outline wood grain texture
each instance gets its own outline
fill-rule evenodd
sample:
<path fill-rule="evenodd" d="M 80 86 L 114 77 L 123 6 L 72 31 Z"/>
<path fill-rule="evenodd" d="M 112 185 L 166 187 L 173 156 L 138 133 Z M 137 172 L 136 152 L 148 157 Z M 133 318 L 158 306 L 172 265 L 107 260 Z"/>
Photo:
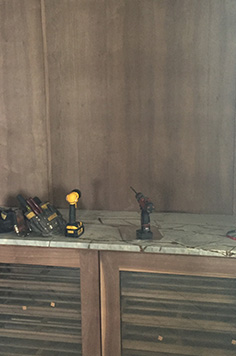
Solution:
<path fill-rule="evenodd" d="M 225 355 L 233 356 L 235 352 L 235 347 L 232 336 L 236 331 L 234 297 L 236 289 L 236 279 L 178 275 L 134 272 L 122 272 L 120 276 L 121 284 L 121 314 L 122 336 L 122 356 L 134 355 L 138 352 L 143 352 L 143 356 L 160 354 L 172 356 L 181 355 Z"/>
<path fill-rule="evenodd" d="M 218 355 L 223 351 L 217 351 L 218 346 L 226 350 L 228 355 L 233 355 L 235 351 L 232 341 L 232 328 L 235 328 L 235 318 L 229 315 L 234 315 L 234 299 L 236 280 L 235 261 L 231 259 L 196 256 L 167 255 L 130 253 L 100 252 L 101 260 L 101 307 L 103 355 L 126 356 L 152 356 L 158 353 L 170 355 L 209 355 L 209 344 L 212 348 L 212 353 Z M 176 320 L 171 319 L 168 315 L 163 314 L 162 306 L 166 307 L 166 313 L 176 313 Z M 181 344 L 179 328 L 185 329 L 182 336 L 185 342 Z M 207 339 L 204 334 L 208 327 L 211 334 Z M 122 317 L 124 322 L 122 335 L 120 331 Z M 123 342 L 123 350 L 121 350 L 121 335 L 125 336 Z M 184 320 L 180 320 L 184 313 L 189 313 Z M 159 344 L 156 339 L 150 339 L 159 336 Z M 226 331 L 220 336 L 223 327 Z M 175 349 L 176 340 L 180 343 Z M 166 343 L 170 342 L 169 349 L 167 349 Z M 203 313 L 202 320 L 198 313 Z M 162 338 L 165 331 L 165 342 Z M 201 345 L 197 342 L 202 338 Z M 192 333 L 193 325 L 196 330 Z M 125 313 L 121 315 L 121 308 Z M 126 276 L 131 274 L 132 278 Z M 141 336 L 137 337 L 139 331 Z M 195 345 L 196 349 L 190 347 Z M 115 332 L 111 333 L 112 328 Z"/>
<path fill-rule="evenodd" d="M 63 294 L 65 291 L 70 295 L 74 295 L 75 300 L 70 299 L 71 307 L 65 306 L 64 314 L 74 322 L 78 315 L 72 310 L 76 302 L 76 294 L 80 305 L 81 299 L 82 307 L 79 316 L 82 323 L 82 336 L 80 331 L 79 335 L 68 335 L 63 338 L 59 336 L 53 335 L 53 342 L 72 343 L 72 349 L 64 345 L 65 351 L 74 355 L 81 355 L 81 346 L 83 356 L 88 356 L 92 355 L 101 356 L 100 321 L 100 304 L 99 267 L 98 252 L 96 251 L 61 248 L 53 248 L 10 246 L 2 246 L 0 250 L 0 262 L 8 265 L 11 271 L 11 288 L 21 290 L 22 284 L 21 278 L 15 278 L 14 269 L 12 264 L 21 264 L 16 269 L 16 274 L 28 275 L 28 280 L 24 280 L 24 292 L 21 296 L 20 290 L 17 297 L 22 300 L 22 303 L 26 303 L 29 298 L 24 293 L 30 293 L 30 297 L 35 299 L 32 295 L 37 295 L 44 289 Z M 0 285 L 0 312 L 7 314 L 7 315 L 19 313 L 19 308 L 11 305 L 6 307 L 1 305 L 1 288 L 6 289 L 9 287 L 9 281 L 5 278 L 4 271 L 1 271 L 1 263 L 0 265 L 0 275 L 2 278 Z M 61 276 L 56 275 L 53 281 L 44 276 L 42 281 L 34 276 L 46 267 L 41 266 L 61 266 L 57 269 L 62 271 Z M 78 288 L 75 283 L 67 284 L 70 279 L 70 274 L 67 276 L 62 267 L 69 267 L 76 270 L 80 269 L 75 280 L 79 278 L 80 286 L 78 295 Z M 29 333 L 19 334 L 14 330 L 8 336 L 13 338 L 20 338 L 27 337 L 29 340 L 34 339 L 47 339 L 45 332 L 38 335 Z M 46 311 L 38 308 L 36 303 L 27 312 L 28 315 L 36 317 L 47 317 Z M 60 318 L 60 312 L 56 308 L 53 316 Z M 1 337 L 5 338 L 7 334 L 3 332 L 0 335 L 0 347 L 1 345 Z M 34 264 L 32 275 L 28 266 Z M 32 346 L 26 344 L 27 348 Z M 0 321 L 0 330 L 1 328 L 1 319 Z M 45 356 L 48 355 L 45 350 Z M 54 346 L 52 344 L 52 351 Z"/>
<path fill-rule="evenodd" d="M 16 195 L 21 192 L 29 195 L 37 194 L 45 199 L 48 195 L 47 156 L 47 140 L 45 126 L 45 106 L 43 54 L 41 20 L 40 1 L 36 0 L 27 1 L 7 0 L 0 0 L 0 129 L 0 160 L 1 164 L 0 179 L 1 184 L 0 201 L 1 205 L 17 206 Z"/>
<path fill-rule="evenodd" d="M 99 266 L 98 251 L 85 250 L 80 252 L 80 254 L 81 296 L 82 310 L 81 308 L 82 319 L 82 352 L 83 356 L 88 356 L 92 355 L 101 356 L 101 341 L 100 318 L 100 279 Z"/>
<path fill-rule="evenodd" d="M 130 210 L 138 207 L 129 189 L 130 185 L 151 196 L 158 210 L 215 213 L 233 213 L 233 170 L 236 55 L 235 41 L 236 31 L 236 4 L 234 0 L 145 0 L 94 1 L 72 0 L 45 0 L 45 9 L 48 55 L 51 130 L 52 134 L 52 169 L 54 188 L 54 199 L 57 205 L 64 206 L 64 195 L 69 190 L 79 186 L 83 194 L 82 207 L 92 209 Z"/>
<path fill-rule="evenodd" d="M 102 355 L 105 356 L 113 355 L 114 356 L 120 356 L 121 352 L 121 340 L 120 307 L 120 286 L 119 271 L 117 263 L 113 263 L 113 261 L 111 257 L 115 257 L 117 255 L 111 255 L 105 252 L 100 252 L 100 271 L 101 305 L 101 333 Z"/>
<path fill-rule="evenodd" d="M 231 213 L 235 211 L 234 132 L 236 57 L 235 39 L 236 33 L 236 2 L 232 0 L 62 0 L 0 0 L 0 159 L 1 163 L 0 180 L 1 184 L 0 205 L 16 205 L 15 194 L 39 195 L 43 199 L 50 197 L 57 206 L 65 206 L 65 193 L 77 187 L 82 190 L 81 207 L 89 209 L 128 210 L 138 209 L 132 192 L 128 189 L 130 185 L 150 196 L 155 204 L 157 211 L 178 211 L 210 213 Z"/>
<path fill-rule="evenodd" d="M 0 259 L 1 263 L 14 263 L 23 264 L 46 265 L 51 266 L 74 267 L 80 267 L 80 257 L 78 249 L 56 248 L 31 247 L 3 245 L 0 250 Z"/>
<path fill-rule="evenodd" d="M 65 356 L 77 356 L 82 355 L 81 348 L 82 341 L 81 334 L 81 309 L 80 286 L 80 270 L 76 268 L 53 267 L 45 266 L 5 264 L 0 264 L 0 344 L 2 356 L 24 355 Z"/>

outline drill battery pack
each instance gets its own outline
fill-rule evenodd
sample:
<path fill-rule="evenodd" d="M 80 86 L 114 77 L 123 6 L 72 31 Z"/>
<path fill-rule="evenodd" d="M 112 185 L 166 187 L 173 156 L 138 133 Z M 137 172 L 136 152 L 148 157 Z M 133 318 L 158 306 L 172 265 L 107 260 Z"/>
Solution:
<path fill-rule="evenodd" d="M 66 225 L 65 234 L 66 237 L 77 237 L 81 236 L 84 232 L 84 227 L 82 222 L 76 222 L 76 224 L 70 224 L 70 223 Z"/>

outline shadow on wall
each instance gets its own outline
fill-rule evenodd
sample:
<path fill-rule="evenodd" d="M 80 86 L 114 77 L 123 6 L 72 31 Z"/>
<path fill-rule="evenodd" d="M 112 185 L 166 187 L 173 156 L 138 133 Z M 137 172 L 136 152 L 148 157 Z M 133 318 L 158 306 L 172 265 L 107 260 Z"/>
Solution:
<path fill-rule="evenodd" d="M 166 184 L 163 184 L 158 187 L 158 188 L 160 200 L 160 206 L 162 207 L 161 212 L 170 212 L 173 200 L 174 190 L 173 188 Z M 156 207 L 156 211 L 159 211 L 158 207 Z"/>
<path fill-rule="evenodd" d="M 104 200 L 101 194 L 102 194 L 102 181 L 98 179 L 94 179 L 92 183 L 92 187 L 93 195 L 92 194 L 93 200 L 92 205 L 92 209 L 97 210 L 104 209 L 103 200 L 104 202 Z"/>
<path fill-rule="evenodd" d="M 20 205 L 17 199 L 17 195 L 20 194 L 24 197 L 27 198 L 29 197 L 29 193 L 28 193 L 25 191 L 20 191 L 16 193 L 16 195 L 11 194 L 7 196 L 6 201 L 5 199 L 4 206 L 7 207 L 20 207 Z"/>

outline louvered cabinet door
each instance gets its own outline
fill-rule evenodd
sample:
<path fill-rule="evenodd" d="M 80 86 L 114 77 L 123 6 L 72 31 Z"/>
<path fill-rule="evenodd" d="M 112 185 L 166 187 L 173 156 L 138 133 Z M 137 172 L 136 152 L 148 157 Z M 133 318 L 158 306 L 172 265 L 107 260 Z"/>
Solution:
<path fill-rule="evenodd" d="M 228 258 L 142 254 L 136 253 L 103 253 L 101 260 L 102 298 L 102 327 L 103 355 L 126 356 L 236 356 L 236 261 Z"/>
<path fill-rule="evenodd" d="M 66 249 L 23 248 L 10 246 L 5 249 L 5 257 L 1 252 L 0 269 L 0 356 L 27 356 L 31 355 L 50 356 L 85 356 L 100 355 L 99 285 L 98 274 L 98 257 L 97 252 Z M 93 337 L 93 344 L 89 338 L 89 335 Z"/>

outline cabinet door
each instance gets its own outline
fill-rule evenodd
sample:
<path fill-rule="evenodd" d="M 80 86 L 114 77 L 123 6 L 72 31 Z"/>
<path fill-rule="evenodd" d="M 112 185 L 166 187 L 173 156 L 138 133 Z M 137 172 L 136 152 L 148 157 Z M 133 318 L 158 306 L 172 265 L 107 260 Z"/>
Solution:
<path fill-rule="evenodd" d="M 98 254 L 94 251 L 85 251 L 69 249 L 32 248 L 28 247 L 2 246 L 0 256 L 0 352 L 2 356 L 16 355 L 67 356 L 81 356 L 100 355 L 100 330 Z"/>
<path fill-rule="evenodd" d="M 102 253 L 101 262 L 101 275 L 102 287 L 101 291 L 102 309 L 102 326 L 103 356 L 113 355 L 118 356 L 210 356 L 234 356 L 236 352 L 236 276 L 235 260 L 230 259 L 209 257 L 163 255 L 120 253 Z"/>

